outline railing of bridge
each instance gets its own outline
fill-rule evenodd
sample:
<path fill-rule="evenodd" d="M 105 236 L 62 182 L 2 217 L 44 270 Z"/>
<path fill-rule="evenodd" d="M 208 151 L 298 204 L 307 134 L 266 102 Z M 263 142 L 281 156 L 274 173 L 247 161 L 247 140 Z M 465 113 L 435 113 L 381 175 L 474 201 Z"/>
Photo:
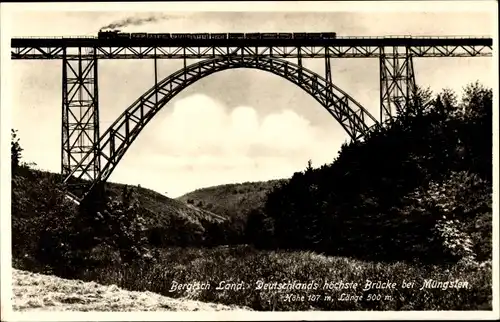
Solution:
<path fill-rule="evenodd" d="M 492 38 L 492 36 L 487 36 L 483 35 L 473 36 L 469 35 L 459 36 L 455 35 L 451 36 L 424 36 L 396 35 L 389 35 L 385 36 L 337 36 L 336 39 L 378 39 L 395 38 L 402 39 L 400 38 L 410 39 L 414 38 L 415 39 L 473 39 L 482 38 L 480 39 Z M 92 36 L 84 35 L 82 36 L 31 36 L 11 37 L 18 39 L 98 39 L 98 36 Z"/>
<path fill-rule="evenodd" d="M 96 39 L 99 37 L 93 36 L 24 36 L 20 37 L 12 37 L 10 38 L 21 39 L 83 39 L 81 38 L 88 39 Z"/>
<path fill-rule="evenodd" d="M 463 36 L 459 36 L 455 35 L 451 36 L 419 36 L 397 35 L 389 35 L 387 36 L 339 36 L 335 39 L 378 39 L 395 38 L 402 39 L 400 38 L 411 39 L 466 39 L 476 39 L 478 38 L 483 39 L 492 38 L 491 36 L 487 36 L 483 35 L 479 36 L 469 36 L 471 35 Z"/>

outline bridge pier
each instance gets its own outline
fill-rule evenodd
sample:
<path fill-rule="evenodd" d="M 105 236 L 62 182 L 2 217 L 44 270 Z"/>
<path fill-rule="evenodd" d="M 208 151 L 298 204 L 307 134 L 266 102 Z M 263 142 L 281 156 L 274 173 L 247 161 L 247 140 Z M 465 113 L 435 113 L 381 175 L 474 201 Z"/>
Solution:
<path fill-rule="evenodd" d="M 98 93 L 98 66 L 95 48 L 80 47 L 71 49 L 71 53 L 66 46 L 63 50 L 62 65 L 62 116 L 61 139 L 61 170 L 62 178 L 71 190 L 78 195 L 80 191 L 86 184 L 90 184 L 100 173 L 100 160 L 98 156 L 99 150 L 97 145 L 100 137 L 99 126 Z M 93 152 L 95 157 L 91 158 L 86 162 L 82 162 L 88 152 Z M 75 179 L 75 177 L 91 181 L 88 183 Z M 72 179 L 67 177 L 73 172 Z"/>
<path fill-rule="evenodd" d="M 329 48 L 330 47 L 325 47 L 325 78 L 327 82 L 328 91 L 326 94 L 329 100 L 331 97 L 332 89 L 331 84 L 334 84 L 332 83 L 331 66 L 331 54 Z"/>
<path fill-rule="evenodd" d="M 388 48 L 390 52 L 386 52 L 386 48 L 380 46 L 380 54 L 379 58 L 380 66 L 380 123 L 382 124 L 387 121 L 391 120 L 393 116 L 406 111 L 416 90 L 415 79 L 412 56 L 411 52 L 408 47 L 405 47 L 405 51 L 402 53 L 399 51 L 400 47 L 395 46 Z"/>
<path fill-rule="evenodd" d="M 158 79 L 158 75 L 157 58 L 157 49 L 155 46 L 154 51 L 154 67 L 155 91 L 155 104 L 158 104 L 158 95 L 157 91 Z"/>
<path fill-rule="evenodd" d="M 299 75 L 299 79 L 303 80 L 302 79 L 302 70 L 303 66 L 302 63 L 302 48 L 299 46 L 297 49 L 297 63 L 299 67 L 300 67 L 298 71 Z"/>

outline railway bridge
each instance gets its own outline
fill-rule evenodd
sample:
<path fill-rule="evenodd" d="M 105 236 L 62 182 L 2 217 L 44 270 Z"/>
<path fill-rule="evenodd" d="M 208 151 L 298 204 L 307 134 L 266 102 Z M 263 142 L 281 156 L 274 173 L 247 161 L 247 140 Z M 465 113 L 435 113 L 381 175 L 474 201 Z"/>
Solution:
<path fill-rule="evenodd" d="M 375 126 L 379 126 L 407 107 L 415 90 L 415 76 L 412 59 L 430 57 L 492 57 L 493 39 L 488 37 L 437 37 L 386 36 L 382 37 L 342 37 L 289 39 L 285 38 L 247 39 L 243 37 L 222 37 L 215 39 L 208 37 L 168 37 L 107 38 L 91 37 L 11 38 L 11 58 L 23 60 L 62 60 L 62 117 L 61 140 L 61 173 L 70 193 L 75 199 L 82 200 L 109 178 L 112 172 L 140 132 L 162 107 L 166 105 L 177 93 L 202 78 L 223 70 L 238 68 L 249 68 L 263 70 L 277 75 L 295 84 L 316 99 L 344 129 L 353 141 L 361 139 Z M 152 87 L 128 106 L 118 118 L 101 135 L 99 119 L 98 76 L 98 61 L 104 59 L 150 59 L 154 61 L 154 78 Z M 330 65 L 332 59 L 341 58 L 378 59 L 380 76 L 380 107 L 378 115 L 372 115 L 353 98 L 333 83 Z M 158 80 L 157 59 L 181 60 L 184 66 L 166 78 Z M 325 72 L 319 74 L 302 67 L 303 59 L 323 59 Z M 187 63 L 192 59 L 203 60 L 192 64 Z"/>

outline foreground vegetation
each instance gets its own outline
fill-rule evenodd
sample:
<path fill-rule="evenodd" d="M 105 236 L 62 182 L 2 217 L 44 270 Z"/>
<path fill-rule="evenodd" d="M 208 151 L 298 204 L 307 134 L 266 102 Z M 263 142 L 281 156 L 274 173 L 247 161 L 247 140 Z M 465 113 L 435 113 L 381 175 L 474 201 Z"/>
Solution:
<path fill-rule="evenodd" d="M 486 263 L 481 266 L 471 266 L 461 263 L 450 266 L 440 266 L 402 263 L 383 263 L 371 261 L 363 261 L 341 257 L 329 257 L 311 252 L 267 251 L 257 250 L 249 246 L 236 246 L 209 249 L 197 248 L 170 248 L 162 250 L 156 263 L 149 265 L 128 265 L 111 268 L 90 269 L 82 274 L 81 278 L 107 284 L 114 284 L 132 290 L 147 290 L 173 297 L 186 297 L 190 299 L 227 304 L 236 304 L 250 307 L 256 310 L 434 310 L 491 310 L 491 265 Z M 318 283 L 318 290 L 293 290 L 281 292 L 273 290 L 257 289 L 259 281 L 269 283 L 278 282 Z M 459 280 L 469 283 L 470 289 L 420 289 L 426 279 L 431 279 L 442 282 Z M 396 289 L 375 289 L 363 291 L 367 280 L 396 283 Z M 181 284 L 210 283 L 210 290 L 189 289 L 170 291 L 175 282 Z M 331 282 L 358 283 L 357 289 L 322 289 L 326 281 Z M 363 300 L 339 300 L 343 295 L 363 296 Z M 413 288 L 402 288 L 403 281 L 416 283 Z M 241 289 L 233 289 L 239 285 L 243 285 Z"/>
<path fill-rule="evenodd" d="M 176 201 L 141 187 L 109 184 L 85 205 L 78 208 L 64 197 L 59 175 L 38 171 L 22 162 L 22 149 L 14 131 L 12 145 L 12 247 L 14 268 L 111 284 L 133 290 L 148 290 L 170 296 L 248 306 L 257 310 L 454 310 L 491 309 L 492 197 L 492 91 L 476 83 L 467 87 L 460 102 L 452 92 L 446 90 L 434 97 L 427 91 L 419 91 L 408 110 L 398 116 L 390 126 L 376 130 L 363 141 L 344 145 L 335 161 L 318 169 L 308 166 L 305 171 L 294 174 L 291 179 L 277 182 L 230 185 L 198 190 Z M 319 289 L 287 291 L 291 298 L 274 290 L 256 290 L 258 280 L 270 283 L 318 283 Z M 468 283 L 468 288 L 450 289 L 419 288 L 430 279 L 439 282 L 460 280 Z M 174 283 L 210 283 L 211 290 L 185 290 L 168 292 Z M 324 290 L 325 281 L 359 283 L 356 290 Z M 396 283 L 396 288 L 362 291 L 367 280 Z M 214 290 L 220 282 L 245 284 L 243 289 Z M 363 296 L 364 300 L 341 300 L 348 295 Z M 414 282 L 414 287 L 403 287 L 403 282 Z"/>

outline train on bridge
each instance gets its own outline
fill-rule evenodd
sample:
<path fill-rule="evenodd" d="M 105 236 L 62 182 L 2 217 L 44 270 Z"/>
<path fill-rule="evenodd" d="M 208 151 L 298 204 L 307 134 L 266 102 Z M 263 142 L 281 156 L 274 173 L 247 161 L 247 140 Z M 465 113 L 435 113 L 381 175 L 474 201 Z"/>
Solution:
<path fill-rule="evenodd" d="M 98 31 L 98 39 L 183 39 L 194 40 L 235 39 L 295 39 L 336 39 L 336 32 L 327 32 L 307 33 L 303 32 L 297 33 L 124 33 L 119 30 L 113 30 L 109 31 Z"/>

